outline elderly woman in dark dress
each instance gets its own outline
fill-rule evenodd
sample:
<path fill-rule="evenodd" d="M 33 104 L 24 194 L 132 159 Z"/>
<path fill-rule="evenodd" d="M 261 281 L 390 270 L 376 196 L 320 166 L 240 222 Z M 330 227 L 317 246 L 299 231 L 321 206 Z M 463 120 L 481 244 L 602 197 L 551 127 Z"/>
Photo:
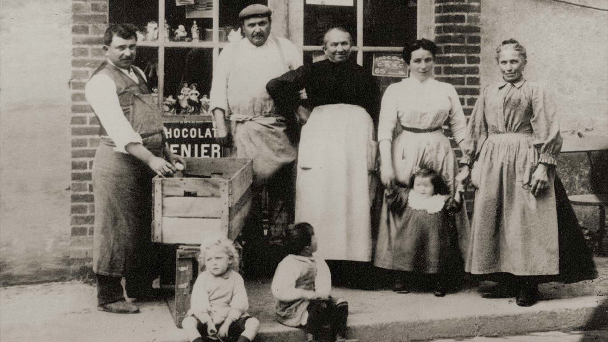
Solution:
<path fill-rule="evenodd" d="M 270 81 L 267 85 L 268 92 L 279 106 L 296 108 L 299 104 L 313 110 L 309 117 L 303 116 L 301 120 L 306 122 L 302 129 L 297 161 L 296 203 L 295 222 L 308 222 L 315 227 L 315 234 L 319 242 L 317 254 L 325 259 L 340 262 L 371 262 L 372 244 L 369 187 L 369 171 L 375 166 L 369 162 L 375 156 L 374 123 L 377 111 L 378 88 L 373 77 L 351 58 L 352 39 L 349 33 L 341 28 L 333 28 L 325 33 L 323 49 L 327 59 L 319 62 L 305 65 Z M 305 88 L 308 100 L 299 102 L 299 93 Z"/>
<path fill-rule="evenodd" d="M 480 275 L 501 274 L 507 285 L 507 291 L 516 295 L 516 303 L 520 306 L 531 306 L 538 300 L 537 284 L 542 281 L 553 280 L 575 281 L 593 277 L 596 273 L 587 248 L 572 228 L 577 225 L 572 211 L 567 202 L 561 182 L 555 181 L 555 168 L 562 141 L 555 105 L 542 85 L 524 79 L 523 72 L 527 61 L 525 48 L 514 39 L 503 41 L 496 51 L 496 58 L 503 77 L 502 81 L 485 87 L 471 116 L 467 129 L 463 161 L 472 166 L 471 183 L 476 187 L 475 204 L 465 268 L 467 272 Z M 579 270 L 574 269 L 565 262 L 572 255 L 579 263 Z M 463 169 L 463 176 L 470 174 L 468 166 Z M 561 225 L 571 225 L 558 228 L 558 220 Z M 578 275 L 566 274 L 575 271 Z"/>

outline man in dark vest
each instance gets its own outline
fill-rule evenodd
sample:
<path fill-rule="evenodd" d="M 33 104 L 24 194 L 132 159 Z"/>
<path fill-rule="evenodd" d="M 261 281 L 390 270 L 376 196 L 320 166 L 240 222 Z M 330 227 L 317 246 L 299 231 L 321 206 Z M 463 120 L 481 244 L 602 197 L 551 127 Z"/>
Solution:
<path fill-rule="evenodd" d="M 86 96 L 100 122 L 100 142 L 93 165 L 93 184 L 95 200 L 95 212 L 93 268 L 97 278 L 98 310 L 119 313 L 139 313 L 138 307 L 125 299 L 120 279 L 125 278 L 126 293 L 129 298 L 139 299 L 151 296 L 153 275 L 152 269 L 157 257 L 151 245 L 152 178 L 157 175 L 162 177 L 172 175 L 176 170 L 176 162 L 185 164 L 183 158 L 171 153 L 165 148 L 161 115 L 156 98 L 152 96 L 142 70 L 132 65 L 136 57 L 137 28 L 130 24 L 112 24 L 106 31 L 104 37 L 104 48 L 107 58 L 94 72 L 85 89 Z"/>

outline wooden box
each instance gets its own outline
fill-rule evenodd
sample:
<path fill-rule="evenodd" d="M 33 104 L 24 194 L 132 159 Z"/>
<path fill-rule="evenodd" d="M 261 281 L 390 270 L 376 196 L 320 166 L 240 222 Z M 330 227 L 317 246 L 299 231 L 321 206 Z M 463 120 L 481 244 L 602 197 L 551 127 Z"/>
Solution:
<path fill-rule="evenodd" d="M 153 213 L 152 242 L 172 244 L 200 244 L 206 235 L 219 233 L 233 240 L 237 237 L 241 230 L 251 206 L 251 187 L 253 180 L 253 168 L 251 159 L 229 158 L 186 158 L 187 167 L 184 173 L 184 177 L 176 178 L 154 178 L 153 183 L 154 208 Z"/>
<path fill-rule="evenodd" d="M 198 261 L 200 250 L 198 246 L 179 246 L 176 251 L 175 293 L 174 296 L 167 297 L 167 302 L 172 316 L 176 325 L 180 327 L 185 316 L 190 307 L 191 296 L 194 283 L 198 274 Z"/>

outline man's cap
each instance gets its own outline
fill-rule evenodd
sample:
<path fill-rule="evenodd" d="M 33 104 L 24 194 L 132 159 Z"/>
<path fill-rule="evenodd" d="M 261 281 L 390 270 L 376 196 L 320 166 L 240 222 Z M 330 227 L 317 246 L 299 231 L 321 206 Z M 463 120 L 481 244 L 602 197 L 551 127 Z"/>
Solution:
<path fill-rule="evenodd" d="M 266 16 L 270 17 L 272 12 L 270 8 L 264 5 L 260 4 L 253 4 L 244 8 L 239 14 L 239 19 L 242 20 L 253 17 L 261 17 Z"/>

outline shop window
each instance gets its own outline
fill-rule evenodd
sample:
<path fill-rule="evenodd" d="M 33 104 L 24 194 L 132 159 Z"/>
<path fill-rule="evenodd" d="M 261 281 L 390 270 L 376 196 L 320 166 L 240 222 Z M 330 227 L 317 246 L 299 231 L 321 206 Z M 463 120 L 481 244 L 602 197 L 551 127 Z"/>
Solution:
<path fill-rule="evenodd" d="M 211 120 L 210 113 L 204 109 L 211 86 L 213 67 L 222 48 L 229 43 L 229 37 L 240 37 L 237 31 L 239 27 L 238 13 L 245 7 L 256 2 L 267 5 L 267 1 L 251 0 L 109 0 L 109 23 L 134 23 L 140 30 L 136 65 L 145 71 L 150 86 L 157 89 L 160 99 L 165 105 L 165 121 L 182 120 L 184 115 L 191 116 L 189 120 Z M 198 100 L 198 104 L 194 100 L 195 96 Z"/>
<path fill-rule="evenodd" d="M 311 62 L 319 59 L 318 53 L 321 49 L 323 34 L 331 27 L 341 26 L 350 32 L 353 38 L 357 62 L 372 73 L 374 56 L 389 55 L 400 56 L 403 46 L 416 40 L 417 8 L 415 0 L 385 0 L 381 1 L 371 0 L 333 0 L 326 1 L 306 0 L 304 7 L 304 48 L 304 63 Z M 392 78 L 380 77 L 383 88 L 387 85 L 400 79 L 399 77 Z"/>

